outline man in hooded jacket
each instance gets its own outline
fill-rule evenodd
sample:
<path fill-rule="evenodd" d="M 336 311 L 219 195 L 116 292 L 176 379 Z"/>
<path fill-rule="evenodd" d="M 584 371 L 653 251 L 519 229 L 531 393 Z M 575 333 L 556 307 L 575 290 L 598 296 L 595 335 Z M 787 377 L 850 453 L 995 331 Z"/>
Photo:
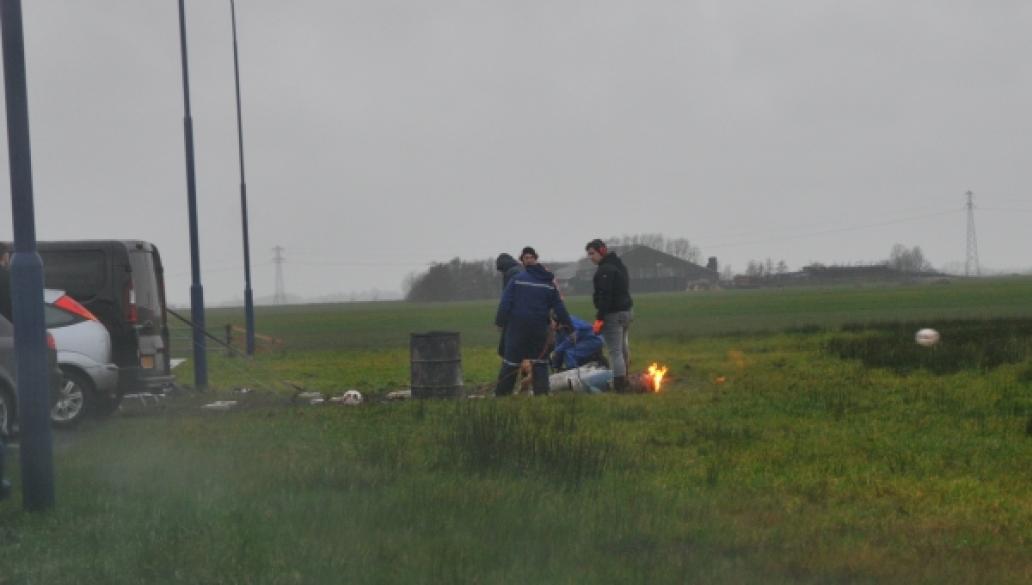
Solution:
<path fill-rule="evenodd" d="M 538 254 L 530 247 L 525 247 L 521 254 L 525 268 L 510 281 L 504 292 L 496 314 L 495 323 L 504 330 L 505 347 L 495 392 L 497 396 L 511 395 L 522 360 L 531 360 L 534 395 L 545 395 L 549 391 L 547 346 L 549 334 L 550 312 L 554 312 L 558 322 L 568 327 L 572 327 L 571 319 L 557 288 L 553 274 L 537 263 Z"/>
<path fill-rule="evenodd" d="M 500 253 L 496 260 L 496 268 L 498 272 L 502 274 L 502 289 L 503 293 L 509 283 L 523 268 L 521 264 L 508 253 Z M 505 339 L 505 332 L 503 328 L 501 333 L 498 348 L 498 353 L 499 357 L 504 357 Z"/>
<path fill-rule="evenodd" d="M 496 260 L 496 268 L 498 272 L 502 274 L 502 290 L 504 290 L 512 278 L 522 270 L 521 264 L 513 257 L 507 253 L 500 253 Z"/>

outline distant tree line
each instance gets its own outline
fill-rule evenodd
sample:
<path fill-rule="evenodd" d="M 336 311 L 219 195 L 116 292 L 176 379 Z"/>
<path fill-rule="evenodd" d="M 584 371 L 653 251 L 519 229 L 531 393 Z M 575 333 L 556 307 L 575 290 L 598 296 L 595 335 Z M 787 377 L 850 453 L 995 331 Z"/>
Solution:
<path fill-rule="evenodd" d="M 750 260 L 747 265 L 745 272 L 746 276 L 758 278 L 766 278 L 787 273 L 789 270 L 787 263 L 783 260 L 775 262 L 769 257 L 763 261 Z"/>
<path fill-rule="evenodd" d="M 498 297 L 501 291 L 501 278 L 495 267 L 494 259 L 466 261 L 455 258 L 445 263 L 434 263 L 424 272 L 410 275 L 403 284 L 406 300 L 416 302 L 486 299 Z"/>
<path fill-rule="evenodd" d="M 410 274 L 402 284 L 406 300 L 416 302 L 488 299 L 500 297 L 501 291 L 501 275 L 496 271 L 494 259 L 476 260 L 465 260 L 454 258 L 448 262 L 432 264 L 426 271 Z M 701 251 L 686 238 L 667 238 L 660 234 L 636 234 L 611 237 L 605 240 L 609 247 L 646 246 L 698 264 L 701 255 Z M 582 251 L 572 251 L 573 258 L 583 258 Z"/>
<path fill-rule="evenodd" d="M 832 267 L 865 266 L 884 266 L 901 273 L 918 273 L 934 271 L 932 264 L 926 259 L 920 246 L 907 247 L 898 243 L 891 248 L 889 258 L 878 262 L 853 264 L 833 264 L 826 266 L 820 263 L 815 263 L 810 266 L 819 268 Z"/>
<path fill-rule="evenodd" d="M 609 247 L 624 247 L 642 245 L 658 250 L 690 262 L 698 264 L 702 257 L 700 249 L 692 244 L 688 239 L 682 237 L 676 238 L 669 238 L 657 233 L 640 234 L 617 236 L 612 236 L 605 240 Z"/>
<path fill-rule="evenodd" d="M 902 273 L 919 273 L 934 270 L 931 264 L 925 257 L 920 246 L 907 247 L 897 242 L 891 249 L 888 259 L 873 263 L 873 265 L 882 265 Z M 774 261 L 769 257 L 764 260 L 749 260 L 743 275 L 755 279 L 771 278 L 788 273 L 790 269 L 784 260 Z M 807 267 L 817 269 L 855 266 L 853 264 L 834 263 L 828 266 L 822 263 L 813 263 Z M 733 274 L 728 266 L 720 277 L 724 280 L 730 280 Z M 860 266 L 869 265 L 872 263 L 860 264 Z"/>
<path fill-rule="evenodd" d="M 892 247 L 889 259 L 885 262 L 888 266 L 901 272 L 914 273 L 931 271 L 933 268 L 930 262 L 925 258 L 920 246 L 915 246 L 909 249 L 904 245 L 897 243 Z"/>

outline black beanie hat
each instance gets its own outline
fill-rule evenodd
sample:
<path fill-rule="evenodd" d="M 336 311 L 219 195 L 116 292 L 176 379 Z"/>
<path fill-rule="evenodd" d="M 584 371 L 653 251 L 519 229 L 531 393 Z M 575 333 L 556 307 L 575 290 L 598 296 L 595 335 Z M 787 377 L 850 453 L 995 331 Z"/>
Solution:
<path fill-rule="evenodd" d="M 532 255 L 536 260 L 538 257 L 538 255 L 534 248 L 529 246 L 527 246 L 522 249 L 520 256 L 521 260 L 525 255 Z"/>

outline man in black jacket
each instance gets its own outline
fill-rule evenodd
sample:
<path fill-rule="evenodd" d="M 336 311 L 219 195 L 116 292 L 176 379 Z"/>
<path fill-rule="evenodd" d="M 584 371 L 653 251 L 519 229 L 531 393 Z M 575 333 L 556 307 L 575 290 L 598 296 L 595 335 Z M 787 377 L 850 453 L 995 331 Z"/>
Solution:
<path fill-rule="evenodd" d="M 630 362 L 629 345 L 629 327 L 633 317 L 633 302 L 629 290 L 629 276 L 626 267 L 615 253 L 608 251 L 605 243 L 599 239 L 594 239 L 585 246 L 589 258 L 597 267 L 593 280 L 594 289 L 593 300 L 596 310 L 595 333 L 601 333 L 607 349 L 614 376 L 614 390 L 618 392 L 628 392 L 630 388 L 627 377 Z"/>

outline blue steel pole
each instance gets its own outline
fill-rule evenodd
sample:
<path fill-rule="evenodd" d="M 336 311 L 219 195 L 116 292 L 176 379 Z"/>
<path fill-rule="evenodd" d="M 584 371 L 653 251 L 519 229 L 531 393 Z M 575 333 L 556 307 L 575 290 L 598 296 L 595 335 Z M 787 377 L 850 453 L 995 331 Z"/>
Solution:
<path fill-rule="evenodd" d="M 179 11 L 181 54 L 184 100 L 184 124 L 187 190 L 191 256 L 191 317 L 194 324 L 193 333 L 195 387 L 199 390 L 207 389 L 207 369 L 203 290 L 201 283 L 197 217 L 193 133 L 190 103 L 184 0 L 178 0 Z"/>
<path fill-rule="evenodd" d="M 245 288 L 244 292 L 245 304 L 246 334 L 246 352 L 249 356 L 254 354 L 255 344 L 255 325 L 249 245 L 249 234 L 247 204 L 242 127 L 241 98 L 235 8 L 235 0 L 230 0 L 233 37 L 233 46 L 236 98 L 240 175 L 240 191 L 242 222 L 245 277 Z"/>
<path fill-rule="evenodd" d="M 44 510 L 54 506 L 52 444 L 49 415 L 50 405 L 48 353 L 43 306 L 43 279 L 42 262 L 36 248 L 26 76 L 21 4 L 19 0 L 0 0 L 0 19 L 2 23 L 2 35 L 14 243 L 14 252 L 11 262 L 11 292 L 15 332 L 18 408 L 21 431 L 20 461 L 22 474 L 23 506 L 29 510 Z"/>

